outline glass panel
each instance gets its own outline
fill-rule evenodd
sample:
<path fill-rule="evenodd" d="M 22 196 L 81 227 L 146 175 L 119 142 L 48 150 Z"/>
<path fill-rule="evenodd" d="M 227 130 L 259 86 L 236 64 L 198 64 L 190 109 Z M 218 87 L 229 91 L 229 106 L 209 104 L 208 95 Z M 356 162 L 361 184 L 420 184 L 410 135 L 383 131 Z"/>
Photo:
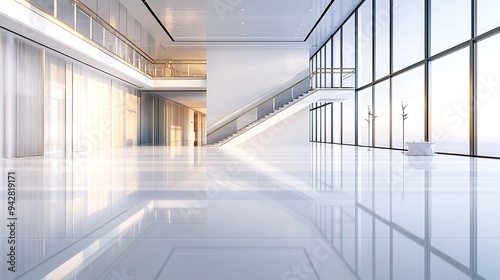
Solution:
<path fill-rule="evenodd" d="M 423 141 L 425 135 L 424 132 L 424 81 L 424 68 L 421 66 L 394 77 L 392 80 L 393 87 L 392 88 L 392 148 L 403 148 L 403 130 L 402 107 L 402 102 L 406 106 L 405 113 L 408 117 L 408 119 L 404 121 L 405 129 L 404 141 Z"/>
<path fill-rule="evenodd" d="M 431 7 L 431 56 L 453 46 L 463 42 L 471 37 L 471 0 L 440 0 L 438 1 L 430 1 Z M 450 7 L 453 7 L 453 13 L 450 17 Z"/>
<path fill-rule="evenodd" d="M 341 69 L 341 46 L 340 33 L 342 32 L 337 32 L 333 37 L 333 67 L 337 69 Z M 333 86 L 336 87 L 340 87 L 341 85 L 341 75 L 337 74 L 333 74 Z"/>
<path fill-rule="evenodd" d="M 319 63 L 321 75 L 320 76 L 320 87 L 324 88 L 326 85 L 326 71 L 325 67 L 326 63 L 325 56 L 326 58 L 326 51 L 325 47 L 322 47 L 320 53 L 320 61 Z"/>
<path fill-rule="evenodd" d="M 358 67 L 357 71 L 358 77 L 358 87 L 363 86 L 368 83 L 372 81 L 372 37 L 372 0 L 366 0 L 358 10 Z"/>
<path fill-rule="evenodd" d="M 317 71 L 316 56 L 318 55 L 315 55 L 311 58 L 312 66 L 313 73 L 316 75 L 312 76 L 312 77 L 311 81 L 312 85 L 311 84 L 312 88 L 316 88 L 317 86 L 317 81 L 316 83 L 317 77 Z"/>
<path fill-rule="evenodd" d="M 431 67 L 430 87 L 431 93 L 431 121 L 432 141 L 437 142 L 436 151 L 466 154 L 469 152 L 469 108 L 470 104 L 469 93 L 469 49 L 466 48 L 432 62 Z"/>
<path fill-rule="evenodd" d="M 110 31 L 106 29 L 105 32 L 105 47 L 109 50 L 114 53 L 116 53 L 116 38 L 114 34 Z"/>
<path fill-rule="evenodd" d="M 374 104 L 374 113 L 377 117 L 375 120 L 374 129 L 375 141 L 374 145 L 378 147 L 390 147 L 390 95 L 389 80 L 384 81 L 375 85 Z M 396 115 L 395 117 L 397 118 L 400 116 Z"/>
<path fill-rule="evenodd" d="M 355 46 L 355 38 L 354 34 L 355 20 L 354 16 L 351 16 L 343 26 L 342 28 L 343 42 L 342 50 L 343 68 L 355 68 L 355 53 L 356 55 Z M 342 82 L 342 86 L 346 86 L 343 80 Z M 348 82 L 346 81 L 348 85 Z"/>
<path fill-rule="evenodd" d="M 65 111 L 66 93 L 66 64 L 64 61 L 50 55 L 47 57 L 46 72 L 45 109 L 44 135 L 45 153 L 46 154 L 57 152 L 61 153 L 65 152 L 65 138 L 66 134 L 65 129 L 65 121 L 66 115 Z"/>
<path fill-rule="evenodd" d="M 73 3 L 69 0 L 57 0 L 57 17 L 59 20 L 72 27 L 74 27 L 74 8 Z"/>
<path fill-rule="evenodd" d="M 90 30 L 91 20 L 89 16 L 81 11 L 82 10 L 77 10 L 76 13 L 76 30 L 81 34 L 88 38 L 91 38 Z"/>
<path fill-rule="evenodd" d="M 112 130 L 112 147 L 115 148 L 123 147 L 126 143 L 125 134 L 125 110 L 126 106 L 124 86 L 116 82 L 112 86 L 112 119 L 113 123 Z"/>
<path fill-rule="evenodd" d="M 329 39 L 325 46 L 325 53 L 326 59 L 325 57 L 326 63 L 326 65 L 325 66 L 327 70 L 326 80 L 325 82 L 325 86 L 328 88 L 332 87 L 332 75 L 333 75 L 331 71 L 332 71 L 332 39 Z"/>
<path fill-rule="evenodd" d="M 393 54 L 394 72 L 419 61 L 423 59 L 424 55 L 424 0 L 413 0 L 411 1 L 394 1 L 393 12 L 393 17 L 394 21 L 393 28 L 393 46 L 394 44 Z"/>
<path fill-rule="evenodd" d="M 340 144 L 341 142 L 341 103 L 339 102 L 335 102 L 331 105 L 333 105 L 332 112 L 332 122 L 333 128 L 332 126 L 333 134 L 333 143 L 337 143 Z"/>
<path fill-rule="evenodd" d="M 376 67 L 375 79 L 380 78 L 389 74 L 389 61 L 390 55 L 389 51 L 390 41 L 389 34 L 390 26 L 389 5 L 389 0 L 376 0 L 376 6 L 375 25 L 376 33 L 375 40 L 376 48 L 375 69 Z"/>
<path fill-rule="evenodd" d="M 500 130 L 496 129 L 492 129 L 491 121 L 497 119 L 500 102 L 500 52 L 498 51 L 500 47 L 500 34 L 477 43 L 478 62 L 477 75 L 477 127 L 478 149 L 478 154 L 488 156 L 500 156 Z"/>
<path fill-rule="evenodd" d="M 104 34 L 103 36 L 104 29 L 102 26 L 95 21 L 92 21 L 92 40 L 99 44 L 99 45 L 104 46 Z"/>
<path fill-rule="evenodd" d="M 500 17 L 498 16 L 498 12 L 500 9 L 500 1 L 496 0 L 477 0 L 477 29 L 478 35 L 497 27 L 500 26 Z"/>
<path fill-rule="evenodd" d="M 325 113 L 325 142 L 327 143 L 331 143 L 332 141 L 332 103 L 331 103 L 325 107 L 326 112 Z"/>
<path fill-rule="evenodd" d="M 368 146 L 372 144 L 369 138 L 369 133 L 372 137 L 372 127 L 373 123 L 371 117 L 368 116 L 368 108 L 372 114 L 373 113 L 372 98 L 372 88 L 370 87 L 358 92 L 358 145 Z"/>
<path fill-rule="evenodd" d="M 342 101 L 343 119 L 342 117 L 343 123 L 343 144 L 355 144 L 355 121 L 354 98 L 352 98 L 343 102 Z"/>
<path fill-rule="evenodd" d="M 46 12 L 48 14 L 54 16 L 54 10 L 55 12 L 54 5 L 54 0 L 30 0 L 28 1 L 32 3 L 35 5 L 39 8 Z"/>
<path fill-rule="evenodd" d="M 313 142 L 316 141 L 315 133 L 316 129 L 316 110 L 311 110 L 310 112 L 309 110 L 310 132 L 309 140 Z M 315 107 L 311 105 L 312 109 L 313 108 Z"/>

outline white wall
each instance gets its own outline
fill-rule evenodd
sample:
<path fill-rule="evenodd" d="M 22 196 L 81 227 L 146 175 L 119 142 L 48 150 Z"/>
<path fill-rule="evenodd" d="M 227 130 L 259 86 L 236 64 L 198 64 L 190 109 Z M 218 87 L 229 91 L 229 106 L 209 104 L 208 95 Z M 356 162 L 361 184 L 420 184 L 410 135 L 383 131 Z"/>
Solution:
<path fill-rule="evenodd" d="M 211 46 L 207 46 L 207 128 L 219 120 L 254 100 L 260 96 L 267 93 L 289 79 L 301 72 L 308 69 L 309 49 L 305 44 L 291 46 Z"/>
<path fill-rule="evenodd" d="M 260 133 L 236 147 L 249 152 L 261 152 L 275 148 L 280 147 L 308 146 L 309 141 L 309 107 L 306 107 L 287 118 L 277 123 L 261 133 Z"/>

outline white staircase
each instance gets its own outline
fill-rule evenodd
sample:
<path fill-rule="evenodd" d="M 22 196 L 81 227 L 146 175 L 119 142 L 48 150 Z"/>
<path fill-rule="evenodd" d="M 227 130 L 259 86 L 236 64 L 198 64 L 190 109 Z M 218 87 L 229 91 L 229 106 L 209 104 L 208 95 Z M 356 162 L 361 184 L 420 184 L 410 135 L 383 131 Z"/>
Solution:
<path fill-rule="evenodd" d="M 251 123 L 240 129 L 233 134 L 226 138 L 212 145 L 215 146 L 222 146 L 237 137 L 244 133 L 245 133 L 261 123 L 264 122 L 273 116 L 292 106 L 296 103 L 300 101 L 310 95 L 314 93 L 317 90 L 310 90 L 295 98 L 287 103 L 261 118 Z"/>
<path fill-rule="evenodd" d="M 261 118 L 256 120 L 249 124 L 241 128 L 231 135 L 218 142 L 208 146 L 218 146 L 231 147 L 236 146 L 276 124 L 284 120 L 295 113 L 308 106 L 313 102 L 339 102 L 354 97 L 354 90 L 346 88 L 340 88 L 336 89 L 312 89 L 306 92 Z"/>

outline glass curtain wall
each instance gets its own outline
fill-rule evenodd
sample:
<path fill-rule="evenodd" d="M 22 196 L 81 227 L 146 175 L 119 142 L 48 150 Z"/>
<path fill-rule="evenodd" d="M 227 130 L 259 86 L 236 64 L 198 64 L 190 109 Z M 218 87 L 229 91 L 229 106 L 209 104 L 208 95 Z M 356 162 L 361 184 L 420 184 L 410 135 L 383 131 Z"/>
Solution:
<path fill-rule="evenodd" d="M 324 119 L 328 119 L 332 134 L 327 142 L 321 137 L 311 138 L 311 141 L 334 143 L 351 144 L 365 146 L 370 143 L 377 147 L 403 149 L 403 141 L 436 141 L 436 152 L 493 157 L 500 157 L 500 136 L 492 126 L 500 102 L 496 96 L 500 96 L 499 77 L 500 20 L 495 12 L 500 6 L 497 1 L 487 0 L 432 1 L 428 0 L 402 1 L 376 0 L 366 0 L 358 8 L 331 37 L 325 39 L 325 43 L 311 58 L 312 72 L 322 66 L 317 61 L 323 57 L 332 59 L 324 65 L 343 68 L 356 66 L 355 81 L 356 94 L 354 98 L 332 105 L 332 109 L 325 111 L 326 116 L 315 114 L 324 104 L 311 105 L 311 131 L 327 130 Z M 373 132 L 369 143 L 366 120 L 368 105 L 378 118 L 372 124 Z M 332 85 L 337 86 L 347 83 L 344 79 L 332 77 Z M 402 106 L 407 106 L 404 112 L 408 114 L 403 133 Z M 315 82 L 321 87 L 327 87 L 320 77 Z"/>
<path fill-rule="evenodd" d="M 156 114 L 155 131 L 157 138 L 153 143 L 171 145 L 194 145 L 194 111 L 183 106 L 163 99 L 158 99 L 150 105 L 148 94 L 141 94 L 136 87 L 55 52 L 42 47 L 10 32 L 0 30 L 0 89 L 4 94 L 0 95 L 0 157 L 15 157 L 36 156 L 53 153 L 80 152 L 118 148 L 141 144 L 141 139 L 150 144 L 149 138 L 140 138 L 141 102 L 144 112 Z M 199 144 L 205 144 L 205 115 L 198 112 Z M 147 117 L 144 128 L 148 127 Z"/>

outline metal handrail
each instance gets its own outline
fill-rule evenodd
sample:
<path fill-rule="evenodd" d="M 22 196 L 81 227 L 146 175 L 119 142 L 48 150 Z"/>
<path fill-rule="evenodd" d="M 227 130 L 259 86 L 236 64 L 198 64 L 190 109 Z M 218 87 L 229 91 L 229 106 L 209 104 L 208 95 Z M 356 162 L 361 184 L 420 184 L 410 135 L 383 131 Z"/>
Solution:
<path fill-rule="evenodd" d="M 311 72 L 310 76 L 311 78 L 316 75 L 321 74 L 340 74 L 342 75 L 342 79 L 346 79 L 355 74 L 355 68 L 317 68 L 315 71 Z"/>

